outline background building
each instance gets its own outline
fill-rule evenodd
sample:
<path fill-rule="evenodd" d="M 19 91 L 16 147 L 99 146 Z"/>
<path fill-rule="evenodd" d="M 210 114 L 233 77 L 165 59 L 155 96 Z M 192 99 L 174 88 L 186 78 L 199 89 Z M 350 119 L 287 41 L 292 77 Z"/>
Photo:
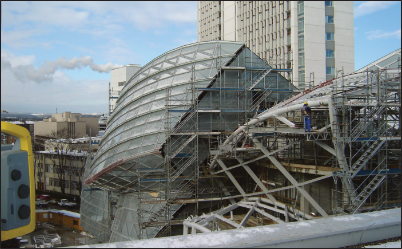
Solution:
<path fill-rule="evenodd" d="M 44 119 L 40 122 L 34 122 L 34 132 L 35 136 L 50 136 L 52 133 L 64 131 L 63 138 L 75 138 L 84 137 L 85 134 L 92 136 L 97 136 L 99 127 L 98 124 L 98 117 L 84 117 L 79 113 L 64 112 L 60 113 L 52 114 L 52 117 L 48 119 Z"/>
<path fill-rule="evenodd" d="M 334 78 L 338 75 L 352 73 L 354 69 L 354 42 L 353 1 L 198 1 L 198 41 L 225 40 L 246 42 L 248 47 L 261 58 L 265 59 L 271 67 L 292 69 L 293 73 L 282 74 L 302 90 Z"/>
<path fill-rule="evenodd" d="M 37 190 L 54 192 L 58 192 L 63 194 L 80 195 L 82 184 L 82 178 L 87 157 L 92 152 L 96 152 L 98 148 L 100 137 L 83 137 L 85 138 L 71 139 L 49 139 L 45 141 L 44 146 L 45 149 L 41 151 L 34 151 L 34 157 L 36 185 Z"/>
<path fill-rule="evenodd" d="M 129 64 L 124 66 L 117 68 L 111 70 L 111 81 L 109 85 L 109 115 L 112 113 L 115 108 L 117 99 L 120 93 L 120 92 L 133 75 L 139 70 L 142 68 L 139 64 Z"/>

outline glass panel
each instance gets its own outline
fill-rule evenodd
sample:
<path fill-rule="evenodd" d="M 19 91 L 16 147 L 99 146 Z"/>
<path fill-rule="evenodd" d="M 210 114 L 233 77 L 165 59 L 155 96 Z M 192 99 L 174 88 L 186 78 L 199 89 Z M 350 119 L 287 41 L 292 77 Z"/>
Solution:
<path fill-rule="evenodd" d="M 325 18 L 326 16 L 326 23 L 332 23 L 330 24 L 334 23 L 334 17 L 332 16 L 327 16 L 326 14 Z"/>
<path fill-rule="evenodd" d="M 333 1 L 325 1 L 325 6 L 329 7 L 333 7 Z"/>
<path fill-rule="evenodd" d="M 326 74 L 329 75 L 335 75 L 335 68 L 333 67 L 326 67 Z"/>
<path fill-rule="evenodd" d="M 329 58 L 334 58 L 334 50 L 328 50 L 327 48 L 326 53 L 326 57 Z"/>
<path fill-rule="evenodd" d="M 326 33 L 326 40 L 332 40 L 333 42 L 334 38 L 334 33 Z"/>
<path fill-rule="evenodd" d="M 298 21 L 298 31 L 299 33 L 303 33 L 304 31 L 304 18 L 299 18 Z"/>

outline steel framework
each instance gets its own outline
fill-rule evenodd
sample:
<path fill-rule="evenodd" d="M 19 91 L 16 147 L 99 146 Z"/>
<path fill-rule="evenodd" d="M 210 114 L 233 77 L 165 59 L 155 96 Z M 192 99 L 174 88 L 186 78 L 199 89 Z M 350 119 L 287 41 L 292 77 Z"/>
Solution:
<path fill-rule="evenodd" d="M 301 92 L 279 74 L 289 69 L 275 69 L 252 53 L 243 43 L 217 41 L 191 44 L 168 52 L 150 62 L 134 75 L 122 91 L 101 142 L 99 151 L 92 162 L 86 166 L 86 178 L 81 207 L 83 219 L 81 226 L 104 242 L 114 242 L 174 235 L 188 232 L 188 227 L 193 227 L 193 232 L 205 232 L 222 229 L 222 222 L 227 224 L 226 229 L 263 224 L 269 222 L 280 223 L 343 214 L 382 209 L 400 203 L 400 179 L 392 177 L 400 173 L 400 168 L 394 167 L 400 159 L 400 69 L 387 68 L 344 75 L 339 71 L 339 77 Z M 313 132 L 304 132 L 300 110 L 306 100 L 312 109 Z M 107 204 L 96 206 L 94 197 L 100 195 Z M 229 211 L 241 220 L 238 224 L 228 215 Z M 96 223 L 101 223 L 104 228 L 101 233 Z"/>

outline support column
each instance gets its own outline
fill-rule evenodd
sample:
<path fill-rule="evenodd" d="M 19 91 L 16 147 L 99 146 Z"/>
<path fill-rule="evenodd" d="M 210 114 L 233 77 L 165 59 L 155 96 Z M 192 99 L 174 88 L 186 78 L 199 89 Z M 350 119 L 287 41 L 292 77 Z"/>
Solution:
<path fill-rule="evenodd" d="M 266 156 L 281 172 L 291 183 L 291 184 L 295 186 L 299 191 L 311 204 L 323 217 L 328 217 L 328 215 L 321 207 L 305 190 L 300 187 L 297 187 L 298 183 L 291 175 L 281 164 L 280 162 L 276 160 L 277 159 L 269 155 L 269 151 L 255 138 L 252 138 L 251 134 L 247 134 L 253 141 L 257 146 Z"/>

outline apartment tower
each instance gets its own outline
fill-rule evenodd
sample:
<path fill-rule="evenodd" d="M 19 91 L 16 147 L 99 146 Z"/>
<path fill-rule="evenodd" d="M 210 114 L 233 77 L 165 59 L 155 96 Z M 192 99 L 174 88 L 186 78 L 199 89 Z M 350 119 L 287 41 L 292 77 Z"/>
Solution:
<path fill-rule="evenodd" d="M 112 115 L 111 114 L 115 108 L 117 100 L 121 91 L 125 85 L 135 73 L 141 69 L 141 66 L 138 64 L 130 64 L 117 68 L 111 70 L 111 81 L 109 85 L 109 115 Z"/>
<path fill-rule="evenodd" d="M 222 40 L 246 42 L 248 47 L 260 57 L 264 59 L 275 68 L 292 69 L 292 72 L 285 73 L 285 77 L 292 80 L 300 89 L 305 89 L 342 75 L 351 73 L 355 70 L 354 65 L 354 40 L 353 17 L 353 1 L 198 1 L 198 11 L 197 15 L 198 25 L 198 41 Z"/>

